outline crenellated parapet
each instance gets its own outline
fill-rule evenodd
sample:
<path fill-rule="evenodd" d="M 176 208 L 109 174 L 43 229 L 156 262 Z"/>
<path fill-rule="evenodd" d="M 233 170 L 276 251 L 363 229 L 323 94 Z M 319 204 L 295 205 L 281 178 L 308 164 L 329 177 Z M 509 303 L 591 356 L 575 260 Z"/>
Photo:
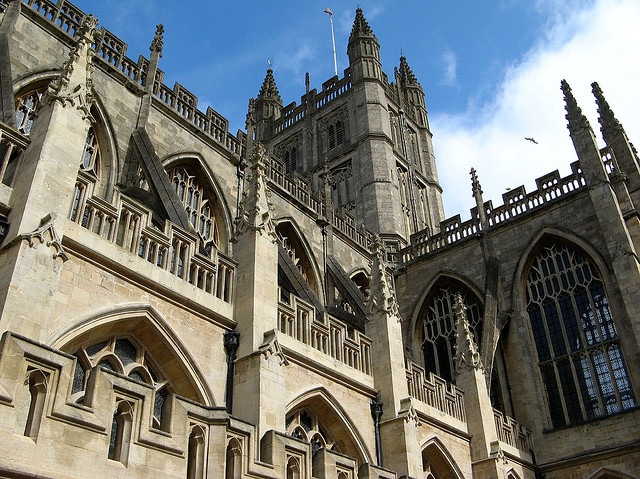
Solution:
<path fill-rule="evenodd" d="M 197 109 L 198 98 L 177 82 L 172 89 L 162 83 L 164 79 L 164 71 L 156 69 L 152 90 L 155 99 L 229 151 L 236 154 L 241 154 L 242 140 L 229 133 L 229 121 L 210 107 L 204 112 Z M 140 55 L 136 62 L 127 56 L 127 44 L 102 26 L 97 32 L 94 43 L 89 47 L 95 51 L 94 57 L 96 65 L 113 75 L 132 90 L 142 94 L 146 81 L 146 76 L 149 69 L 150 60 Z M 89 16 L 66 0 L 55 2 L 48 0 L 23 0 L 23 4 L 29 7 L 25 10 L 38 21 L 44 21 L 67 37 L 67 41 L 78 37 L 82 31 L 82 24 Z M 155 49 L 159 46 L 155 41 Z"/>

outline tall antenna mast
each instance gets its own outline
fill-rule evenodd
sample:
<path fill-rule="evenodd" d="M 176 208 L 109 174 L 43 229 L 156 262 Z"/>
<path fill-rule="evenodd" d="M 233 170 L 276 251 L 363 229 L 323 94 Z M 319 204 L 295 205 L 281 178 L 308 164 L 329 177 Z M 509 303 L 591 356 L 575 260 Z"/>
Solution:
<path fill-rule="evenodd" d="M 330 7 L 326 7 L 324 11 L 325 14 L 326 12 L 329 16 L 331 28 L 331 32 L 333 52 L 334 72 L 335 76 L 338 76 L 337 60 L 336 51 L 335 39 L 334 32 L 334 26 L 332 18 L 332 11 L 328 8 Z"/>

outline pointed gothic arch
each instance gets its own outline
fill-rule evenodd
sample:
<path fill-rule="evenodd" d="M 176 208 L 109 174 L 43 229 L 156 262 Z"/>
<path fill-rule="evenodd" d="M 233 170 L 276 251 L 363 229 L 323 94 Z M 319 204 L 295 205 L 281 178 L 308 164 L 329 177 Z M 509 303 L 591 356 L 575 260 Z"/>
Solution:
<path fill-rule="evenodd" d="M 114 130 L 98 92 L 92 91 L 95 100 L 91 106 L 90 111 L 94 121 L 89 128 L 85 149 L 82 157 L 77 159 L 80 170 L 92 170 L 96 167 L 94 174 L 98 180 L 94 189 L 93 194 L 111 201 L 116 183 L 119 176 L 120 167 L 117 155 Z M 28 136 L 30 132 L 33 117 L 50 82 L 59 77 L 60 71 L 43 71 L 21 79 L 14 85 L 17 128 L 22 133 Z M 87 155 L 87 145 L 90 145 L 92 155 Z M 99 162 L 95 161 L 99 157 Z"/>
<path fill-rule="evenodd" d="M 636 479 L 640 478 L 640 476 L 635 475 L 625 472 L 609 467 L 602 467 L 589 477 L 589 479 Z"/>
<path fill-rule="evenodd" d="M 292 420 L 296 415 L 303 411 L 307 411 L 316 418 L 320 428 L 325 431 L 330 431 L 334 449 L 355 459 L 359 465 L 373 462 L 374 458 L 368 450 L 363 440 L 355 426 L 337 400 L 324 387 L 318 387 L 302 394 L 288 404 L 286 410 L 286 420 L 288 433 L 293 433 L 298 426 L 302 426 L 304 430 L 308 429 L 301 439 L 312 441 L 321 430 L 310 429 L 302 424 L 294 424 Z M 323 437 L 325 443 L 329 442 Z"/>
<path fill-rule="evenodd" d="M 314 256 L 311 248 L 296 221 L 290 217 L 281 217 L 276 220 L 276 233 L 282 245 L 308 285 L 318 298 L 322 298 L 321 269 Z"/>
<path fill-rule="evenodd" d="M 426 370 L 448 381 L 454 381 L 454 371 L 453 358 L 455 354 L 455 316 L 453 310 L 454 295 L 460 292 L 467 307 L 467 318 L 477 345 L 481 344 L 483 310 L 482 297 L 476 287 L 469 286 L 473 284 L 458 275 L 442 273 L 431 281 L 418 302 L 411 326 L 409 342 L 414 358 L 420 358 Z"/>
<path fill-rule="evenodd" d="M 464 479 L 464 475 L 451 454 L 437 437 L 433 437 L 425 442 L 421 447 L 422 453 L 421 452 L 423 471 L 429 474 L 435 479 Z"/>
<path fill-rule="evenodd" d="M 135 304 L 122 306 L 92 315 L 53 335 L 49 344 L 53 347 L 69 353 L 77 352 L 80 348 L 110 341 L 114 338 L 133 338 L 134 342 L 142 346 L 149 355 L 154 366 L 162 371 L 162 376 L 171 384 L 171 390 L 181 396 L 205 405 L 215 406 L 214 396 L 201 372 L 185 346 L 163 318 L 152 306 Z M 114 371 L 121 372 L 139 372 L 139 367 L 131 371 L 118 371 L 122 368 L 111 353 L 101 355 L 108 361 Z"/>
<path fill-rule="evenodd" d="M 542 385 L 551 427 L 555 428 L 573 425 L 636 408 L 637 402 L 610 305 L 605 264 L 593 248 L 579 238 L 559 230 L 547 230 L 539 233 L 519 263 L 518 300 L 528 327 L 532 350 L 537 363 L 537 371 Z"/>
<path fill-rule="evenodd" d="M 163 166 L 176 190 L 179 198 L 187 210 L 189 221 L 205 244 L 212 240 L 217 248 L 224 253 L 230 252 L 228 247 L 233 229 L 233 221 L 229 206 L 214 174 L 200 154 L 195 152 L 182 152 L 165 157 L 162 161 Z M 190 186 L 194 190 L 189 197 L 189 190 Z M 184 193 L 180 187 L 184 181 Z"/>

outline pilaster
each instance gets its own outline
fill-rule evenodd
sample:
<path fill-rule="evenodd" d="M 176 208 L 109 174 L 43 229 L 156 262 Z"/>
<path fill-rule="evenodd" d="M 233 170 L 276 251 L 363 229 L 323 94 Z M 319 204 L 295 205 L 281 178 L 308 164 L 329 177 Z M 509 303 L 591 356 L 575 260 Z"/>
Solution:
<path fill-rule="evenodd" d="M 244 193 L 236 223 L 234 253 L 238 261 L 236 280 L 235 315 L 238 322 L 239 343 L 235 371 L 233 409 L 234 415 L 257 426 L 258 440 L 269 430 L 283 431 L 285 414 L 284 371 L 287 362 L 280 348 L 277 335 L 278 265 L 278 248 L 268 195 L 265 173 L 267 157 L 264 147 L 255 141 L 250 160 L 248 186 Z"/>
<path fill-rule="evenodd" d="M 454 358 L 456 379 L 456 385 L 464 391 L 464 397 L 468 428 L 471 438 L 471 458 L 473 463 L 482 463 L 482 469 L 487 474 L 487 460 L 494 459 L 497 453 L 493 445 L 498 445 L 498 438 L 494 420 L 493 411 L 487 386 L 483 364 L 466 316 L 466 308 L 461 294 L 456 294 L 454 309 L 456 317 L 456 353 Z M 491 473 L 482 477 L 493 478 L 498 478 L 497 469 L 490 467 Z"/>

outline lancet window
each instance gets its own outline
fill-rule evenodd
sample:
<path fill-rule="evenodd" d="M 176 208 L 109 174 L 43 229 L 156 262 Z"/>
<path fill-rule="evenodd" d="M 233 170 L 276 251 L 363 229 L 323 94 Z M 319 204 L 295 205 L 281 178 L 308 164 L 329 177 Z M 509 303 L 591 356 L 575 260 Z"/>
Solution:
<path fill-rule="evenodd" d="M 537 352 L 539 369 L 543 380 L 553 428 L 576 424 L 637 407 L 629 376 L 605 289 L 597 268 L 581 251 L 558 242 L 549 242 L 540 249 L 527 273 L 526 292 L 527 309 Z"/>
<path fill-rule="evenodd" d="M 482 315 L 481 306 L 472 293 L 460 283 L 452 279 L 442 279 L 433 288 L 423 308 L 423 319 L 418 333 L 421 338 L 421 343 L 425 367 L 426 370 L 448 381 L 454 381 L 454 363 L 456 336 L 456 319 L 454 311 L 455 297 L 456 293 L 460 293 L 467 308 L 466 313 L 471 331 L 477 344 L 480 344 L 482 325 Z"/>
<path fill-rule="evenodd" d="M 169 177 L 178 196 L 185 208 L 191 224 L 205 244 L 212 242 L 217 248 L 219 244 L 219 230 L 214 209 L 215 205 L 211 197 L 198 180 L 194 172 L 187 167 L 181 166 L 168 171 Z"/>
<path fill-rule="evenodd" d="M 28 136 L 31 130 L 36 109 L 37 109 L 41 101 L 46 88 L 45 87 L 35 90 L 31 90 L 16 99 L 16 122 L 17 130 L 21 133 Z"/>
<path fill-rule="evenodd" d="M 134 339 L 123 337 L 112 337 L 100 342 L 80 347 L 76 352 L 76 365 L 72 388 L 72 399 L 82 403 L 90 370 L 94 367 L 99 366 L 126 376 L 134 380 L 151 385 L 155 388 L 153 411 L 153 426 L 157 429 L 165 429 L 167 418 L 168 397 L 172 390 L 170 383 L 163 375 L 150 357 L 149 352 L 137 344 Z"/>
<path fill-rule="evenodd" d="M 345 126 L 343 120 L 338 120 L 333 123 L 329 124 L 328 129 L 328 145 L 330 150 L 335 148 L 343 144 L 345 139 Z"/>

